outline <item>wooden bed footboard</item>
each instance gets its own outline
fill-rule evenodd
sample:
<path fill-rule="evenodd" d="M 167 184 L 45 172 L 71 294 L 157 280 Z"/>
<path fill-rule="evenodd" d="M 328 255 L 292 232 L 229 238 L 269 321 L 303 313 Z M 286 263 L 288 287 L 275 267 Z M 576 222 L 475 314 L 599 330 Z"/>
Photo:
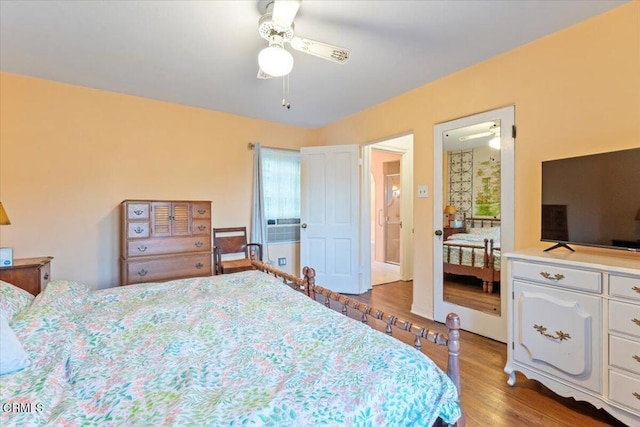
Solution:
<path fill-rule="evenodd" d="M 393 337 L 394 330 L 407 332 L 413 335 L 413 345 L 417 350 L 422 350 L 422 340 L 448 347 L 448 355 L 447 374 L 455 385 L 460 399 L 461 395 L 460 368 L 459 363 L 460 341 L 460 317 L 454 313 L 450 313 L 446 319 L 447 334 L 431 330 L 377 309 L 341 294 L 315 284 L 315 269 L 308 267 L 303 268 L 304 279 L 294 276 L 269 266 L 258 260 L 253 260 L 253 264 L 257 269 L 283 279 L 283 282 L 295 290 L 304 293 L 309 297 L 317 301 L 318 296 L 324 297 L 324 305 L 335 310 L 331 305 L 331 301 L 339 302 L 339 310 L 345 315 L 350 315 L 349 310 L 356 310 L 362 323 L 368 324 L 368 319 L 372 317 L 385 323 L 385 332 Z M 455 425 L 459 427 L 464 427 L 464 414 Z"/>
<path fill-rule="evenodd" d="M 494 283 L 500 280 L 500 271 L 495 269 L 495 253 L 500 251 L 498 248 L 494 248 L 494 240 L 485 238 L 482 246 L 478 245 L 443 242 L 443 257 L 444 263 L 443 268 L 443 272 L 453 274 L 468 276 L 473 276 L 483 281 L 483 291 L 489 293 L 493 292 Z M 463 264 L 463 254 L 465 250 L 471 251 L 471 265 L 467 265 Z M 452 261 L 452 254 L 457 255 L 457 262 Z M 479 251 L 483 252 L 481 256 L 476 255 Z"/>

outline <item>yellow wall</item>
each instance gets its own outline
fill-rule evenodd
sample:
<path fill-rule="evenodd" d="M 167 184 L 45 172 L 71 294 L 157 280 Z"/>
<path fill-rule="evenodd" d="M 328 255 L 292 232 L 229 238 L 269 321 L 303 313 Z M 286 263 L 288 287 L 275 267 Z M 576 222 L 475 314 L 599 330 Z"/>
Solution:
<path fill-rule="evenodd" d="M 266 145 L 293 148 L 305 145 L 357 143 L 362 144 L 408 133 L 414 134 L 414 185 L 433 185 L 433 124 L 512 104 L 516 105 L 516 248 L 539 244 L 540 200 L 540 161 L 547 159 L 640 146 L 640 2 L 634 2 L 523 47 L 451 75 L 318 130 L 303 129 L 216 112 L 8 74 L 0 72 L 0 198 L 13 223 L 0 228 L 0 245 L 13 247 L 15 257 L 53 255 L 52 276 L 82 281 L 102 288 L 117 283 L 118 231 L 117 205 L 124 198 L 206 199 L 214 201 L 214 226 L 249 224 L 252 153 L 245 148 L 249 141 L 259 141 Z M 432 198 L 414 200 L 415 292 L 421 306 L 432 306 Z"/>
<path fill-rule="evenodd" d="M 380 104 L 321 129 L 318 138 L 320 144 L 355 143 L 362 144 L 383 139 L 388 136 L 412 132 L 414 136 L 414 185 L 433 185 L 433 126 L 438 123 L 514 104 L 518 131 L 515 150 L 515 248 L 540 245 L 540 169 L 542 160 L 636 147 L 640 147 L 640 2 L 636 1 L 515 50 L 496 57 Z M 422 307 L 432 307 L 432 273 L 433 199 L 414 200 L 414 303 Z"/>
<path fill-rule="evenodd" d="M 314 144 L 314 131 L 232 115 L 10 74 L 0 73 L 0 198 L 13 224 L 0 228 L 0 245 L 14 247 L 14 258 L 53 255 L 52 274 L 53 278 L 78 280 L 99 287 L 107 287 L 118 283 L 118 204 L 125 198 L 211 200 L 213 204 L 213 225 L 220 227 L 250 224 L 250 213 L 253 152 L 247 149 L 247 143 L 258 141 L 268 146 L 294 148 Z"/>

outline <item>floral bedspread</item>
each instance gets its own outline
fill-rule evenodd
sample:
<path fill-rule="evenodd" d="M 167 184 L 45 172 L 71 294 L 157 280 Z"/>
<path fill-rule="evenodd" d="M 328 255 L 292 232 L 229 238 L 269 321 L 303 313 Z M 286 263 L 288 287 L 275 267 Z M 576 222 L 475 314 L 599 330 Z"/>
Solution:
<path fill-rule="evenodd" d="M 257 271 L 228 275 L 127 286 L 92 292 L 84 285 L 71 282 L 52 282 L 29 308 L 18 314 L 11 325 L 31 358 L 31 365 L 23 370 L 0 377 L 0 425 L 179 425 L 213 426 L 228 425 L 373 425 L 431 425 L 439 415 L 447 422 L 454 422 L 460 415 L 456 389 L 447 376 L 420 352 L 362 324 L 333 311 L 282 284 L 279 280 Z"/>
<path fill-rule="evenodd" d="M 500 270 L 501 259 L 500 244 L 500 227 L 487 227 L 485 228 L 477 228 L 469 230 L 471 233 L 459 233 L 453 234 L 445 241 L 444 248 L 444 262 L 448 259 L 450 264 L 482 267 L 484 264 L 484 239 L 493 239 L 494 243 L 493 261 L 495 270 Z M 478 246 L 478 248 L 461 247 L 457 245 L 467 245 Z"/>

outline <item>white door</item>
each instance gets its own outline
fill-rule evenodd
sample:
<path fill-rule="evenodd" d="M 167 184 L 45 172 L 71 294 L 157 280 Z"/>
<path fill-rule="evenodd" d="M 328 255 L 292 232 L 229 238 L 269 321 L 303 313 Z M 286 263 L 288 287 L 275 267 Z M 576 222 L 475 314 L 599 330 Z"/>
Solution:
<path fill-rule="evenodd" d="M 360 172 L 359 157 L 360 147 L 356 145 L 343 145 L 339 146 L 307 147 L 301 148 L 301 225 L 300 242 L 301 266 L 313 267 L 316 272 L 316 283 L 337 292 L 349 294 L 358 294 L 365 291 L 362 284 L 361 269 L 360 232 Z"/>
<path fill-rule="evenodd" d="M 454 312 L 460 316 L 462 329 L 506 343 L 507 333 L 507 295 L 501 291 L 496 313 L 490 313 L 445 300 L 443 270 L 443 229 L 444 193 L 445 186 L 443 180 L 445 163 L 444 158 L 447 148 L 444 143 L 445 137 L 458 130 L 492 121 L 500 124 L 500 142 L 499 157 L 501 165 L 500 182 L 500 253 L 504 254 L 513 250 L 515 245 L 514 232 L 514 140 L 512 133 L 515 117 L 514 107 L 510 106 L 496 110 L 482 113 L 440 124 L 434 125 L 434 225 L 434 320 L 445 323 L 447 313 Z M 500 276 L 501 290 L 506 289 L 506 264 L 500 261 Z M 475 141 L 477 134 L 461 139 L 455 149 L 461 151 L 460 141 Z"/>

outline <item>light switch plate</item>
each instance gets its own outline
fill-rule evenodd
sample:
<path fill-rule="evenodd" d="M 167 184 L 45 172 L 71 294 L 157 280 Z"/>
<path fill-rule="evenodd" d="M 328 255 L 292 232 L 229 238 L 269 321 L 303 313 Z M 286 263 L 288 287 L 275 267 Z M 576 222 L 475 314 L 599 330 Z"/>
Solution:
<path fill-rule="evenodd" d="M 417 197 L 420 198 L 428 198 L 429 196 L 429 187 L 426 185 L 419 185 L 418 188 Z"/>

